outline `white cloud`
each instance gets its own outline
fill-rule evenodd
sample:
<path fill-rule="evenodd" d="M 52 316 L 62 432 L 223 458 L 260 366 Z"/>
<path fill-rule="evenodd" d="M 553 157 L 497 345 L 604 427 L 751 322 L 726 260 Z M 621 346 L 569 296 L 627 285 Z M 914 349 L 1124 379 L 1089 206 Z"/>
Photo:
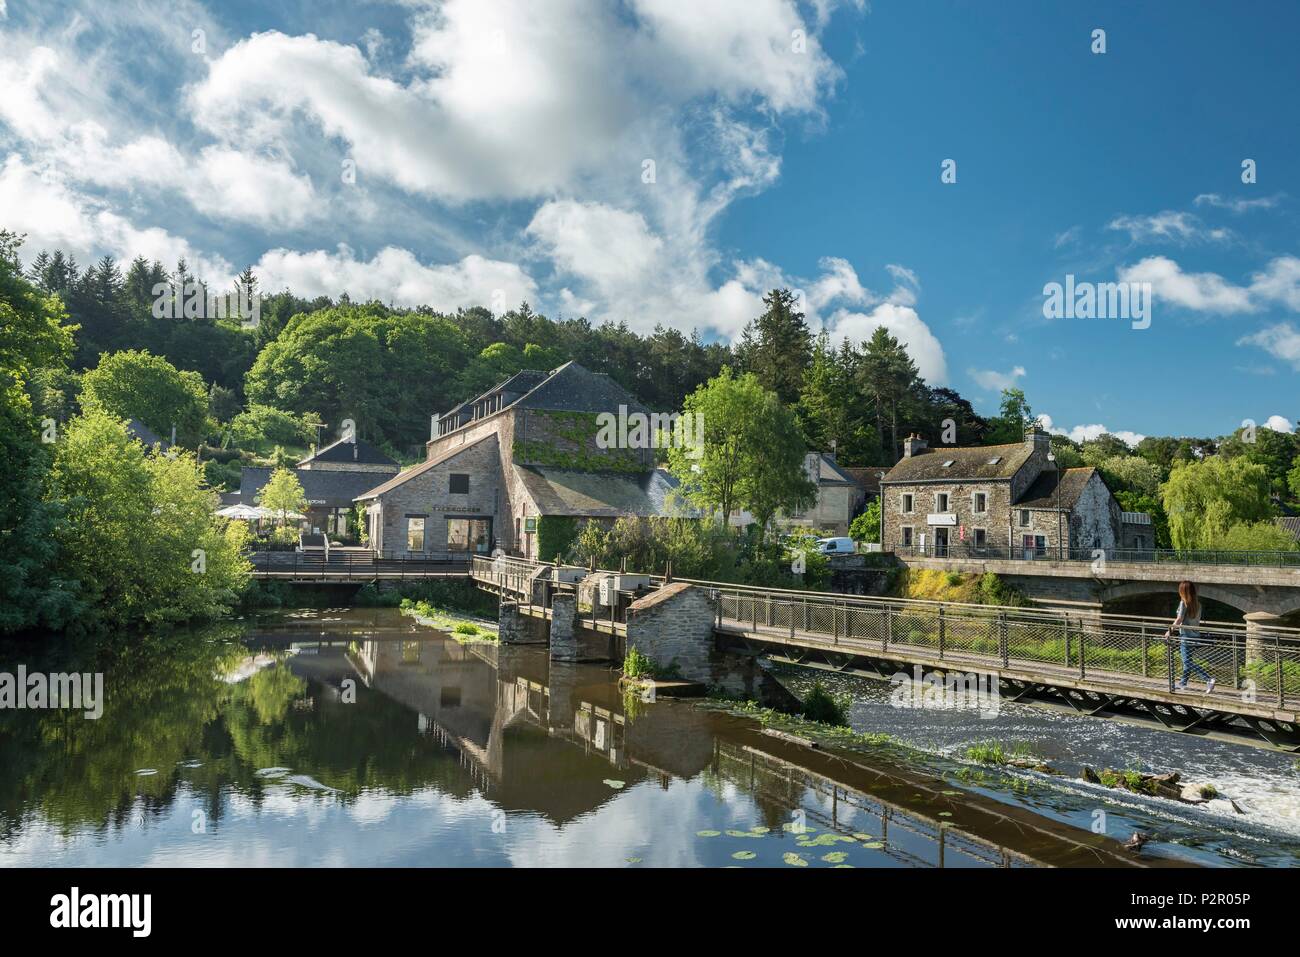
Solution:
<path fill-rule="evenodd" d="M 1214 193 L 1199 194 L 1194 201 L 1197 206 L 1205 205 L 1229 210 L 1235 213 L 1240 213 L 1256 209 L 1267 209 L 1275 207 L 1281 199 L 1280 195 L 1248 199 L 1226 198 Z"/>
<path fill-rule="evenodd" d="M 1294 431 L 1294 425 L 1290 420 L 1280 415 L 1274 415 L 1268 417 L 1267 419 L 1262 426 L 1278 432 L 1290 433 Z"/>
<path fill-rule="evenodd" d="M 663 241 L 652 233 L 642 215 L 599 204 L 565 200 L 549 202 L 540 207 L 525 231 L 563 271 L 590 282 L 607 300 L 630 288 L 661 280 L 655 273 L 663 250 Z"/>
<path fill-rule="evenodd" d="M 83 266 L 107 253 L 123 261 L 139 256 L 160 261 L 169 269 L 181 258 L 187 259 L 191 271 L 214 285 L 225 285 L 234 279 L 234 270 L 225 258 L 204 254 L 185 240 L 159 227 L 139 227 L 101 202 L 82 195 L 54 177 L 43 177 L 15 154 L 8 157 L 0 171 L 0 204 L 6 228 L 28 236 L 22 253 L 27 257 L 42 249 L 61 249 L 79 259 Z"/>
<path fill-rule="evenodd" d="M 1017 366 L 1008 372 L 1001 372 L 994 370 L 988 370 L 968 369 L 968 374 L 980 387 L 989 392 L 1000 393 L 1004 390 L 1014 387 L 1017 381 L 1027 374 L 1025 368 L 1021 366 Z"/>
<path fill-rule="evenodd" d="M 1049 415 L 1044 414 L 1037 417 L 1042 428 L 1052 434 L 1065 436 L 1076 442 L 1083 442 L 1095 439 L 1105 433 L 1119 438 L 1131 447 L 1135 447 L 1145 436 L 1139 433 L 1125 430 L 1112 430 L 1100 424 L 1077 425 L 1069 429 L 1060 428 L 1055 426 L 1053 418 Z"/>
<path fill-rule="evenodd" d="M 1290 363 L 1300 371 L 1300 330 L 1287 321 L 1266 327 L 1253 334 L 1245 336 L 1237 340 L 1237 345 L 1251 345 L 1259 347 L 1276 358 Z"/>
<path fill-rule="evenodd" d="M 1273 259 L 1263 271 L 1253 274 L 1250 289 L 1251 295 L 1256 299 L 1278 303 L 1293 311 L 1300 311 L 1300 257 L 1284 256 Z"/>
<path fill-rule="evenodd" d="M 536 283 L 517 265 L 472 255 L 452 264 L 422 265 L 410 251 L 394 247 L 384 248 L 369 261 L 359 260 L 347 246 L 341 244 L 334 253 L 319 250 L 304 253 L 281 249 L 269 250 L 253 268 L 264 290 L 272 291 L 287 287 L 306 299 L 325 294 L 334 298 L 346 291 L 354 302 L 375 299 L 398 306 L 428 305 L 437 310 L 453 311 L 459 307 L 498 304 L 511 308 L 524 299 L 536 300 Z"/>
<path fill-rule="evenodd" d="M 1134 265 L 1119 268 L 1119 280 L 1132 283 L 1150 283 L 1154 297 L 1196 311 L 1227 313 L 1249 312 L 1254 309 L 1248 289 L 1231 284 L 1222 277 L 1213 273 L 1185 273 L 1177 262 L 1162 256 L 1151 256 Z"/>
<path fill-rule="evenodd" d="M 1153 215 L 1124 215 L 1117 217 L 1108 224 L 1108 229 L 1127 232 L 1134 243 L 1170 242 L 1181 245 L 1199 242 L 1224 242 L 1232 237 L 1231 231 L 1225 229 L 1208 227 L 1192 214 L 1180 211 L 1167 210 Z"/>

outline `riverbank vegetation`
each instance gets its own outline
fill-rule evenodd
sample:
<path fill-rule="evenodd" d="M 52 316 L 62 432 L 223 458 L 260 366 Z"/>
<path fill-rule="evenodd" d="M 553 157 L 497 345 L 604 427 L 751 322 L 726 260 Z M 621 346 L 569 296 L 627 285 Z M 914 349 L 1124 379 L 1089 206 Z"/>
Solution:
<path fill-rule="evenodd" d="M 403 598 L 400 603 L 402 613 L 416 617 L 440 630 L 448 632 L 455 638 L 462 641 L 485 641 L 494 642 L 498 640 L 497 624 L 480 618 L 476 619 L 464 614 L 434 604 L 428 601 Z"/>

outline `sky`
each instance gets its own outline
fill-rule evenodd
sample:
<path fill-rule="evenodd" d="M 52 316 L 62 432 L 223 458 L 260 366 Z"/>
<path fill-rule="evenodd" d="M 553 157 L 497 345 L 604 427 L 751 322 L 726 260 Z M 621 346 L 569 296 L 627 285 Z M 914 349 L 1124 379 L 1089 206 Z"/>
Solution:
<path fill-rule="evenodd" d="M 1122 436 L 1227 434 L 1247 420 L 1289 430 L 1300 417 L 1300 272 L 1297 92 L 1300 5 L 1275 3 L 872 0 L 404 0 L 400 2 L 83 2 L 0 0 L 0 227 L 27 234 L 22 257 L 61 247 L 86 264 L 102 255 L 186 261 L 213 285 L 251 264 L 264 287 L 446 309 L 482 304 L 500 313 L 525 300 L 548 316 L 623 321 L 642 333 L 660 324 L 732 341 L 775 285 L 796 289 L 813 329 L 859 342 L 882 324 L 904 341 L 928 383 L 953 387 L 990 415 L 1004 386 L 1020 387 L 1051 429 L 1082 439 L 1106 430 Z M 1067 280 L 1150 291 L 1149 324 L 1126 318 L 1047 317 L 1044 288 Z"/>

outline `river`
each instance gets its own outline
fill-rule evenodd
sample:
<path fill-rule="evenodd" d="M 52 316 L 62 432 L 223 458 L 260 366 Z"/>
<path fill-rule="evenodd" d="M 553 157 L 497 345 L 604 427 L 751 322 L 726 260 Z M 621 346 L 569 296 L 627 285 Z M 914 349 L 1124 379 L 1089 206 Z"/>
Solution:
<path fill-rule="evenodd" d="M 1182 771 L 1195 759 L 1212 764 L 1226 793 L 1241 792 L 1251 812 L 1234 825 L 1250 837 L 1216 836 L 1226 824 L 1153 811 L 1142 802 L 1083 792 L 1063 779 L 1020 784 L 970 774 L 958 757 L 966 741 L 994 736 L 975 716 L 890 709 L 880 683 L 853 681 L 855 727 L 892 732 L 929 753 L 813 750 L 766 732 L 752 719 L 694 702 L 625 697 L 610 666 L 552 664 L 544 648 L 458 642 L 387 609 L 300 610 L 185 632 L 122 639 L 111 651 L 52 642 L 42 654 L 15 644 L 0 647 L 0 672 L 103 672 L 105 703 L 98 719 L 70 710 L 0 710 L 0 865 L 531 866 L 1020 867 L 1046 864 L 1295 863 L 1296 834 L 1283 810 L 1297 793 L 1281 756 L 1238 745 L 1180 741 L 1169 735 L 1006 705 L 995 736 L 1038 741 L 1055 759 L 1118 765 L 1156 749 Z M 1134 828 L 1162 832 L 1138 859 L 1118 844 Z M 1106 834 L 1089 830 L 1089 807 L 1113 809 Z M 786 677 L 794 686 L 809 679 L 803 671 Z"/>

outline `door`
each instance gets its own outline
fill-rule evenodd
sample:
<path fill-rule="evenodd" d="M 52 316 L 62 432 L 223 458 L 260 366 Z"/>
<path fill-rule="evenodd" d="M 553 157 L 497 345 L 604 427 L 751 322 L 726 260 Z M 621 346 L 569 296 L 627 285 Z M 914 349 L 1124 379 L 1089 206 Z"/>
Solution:
<path fill-rule="evenodd" d="M 949 535 L 949 529 L 945 527 L 938 527 L 934 531 L 935 557 L 947 557 L 948 553 Z"/>

